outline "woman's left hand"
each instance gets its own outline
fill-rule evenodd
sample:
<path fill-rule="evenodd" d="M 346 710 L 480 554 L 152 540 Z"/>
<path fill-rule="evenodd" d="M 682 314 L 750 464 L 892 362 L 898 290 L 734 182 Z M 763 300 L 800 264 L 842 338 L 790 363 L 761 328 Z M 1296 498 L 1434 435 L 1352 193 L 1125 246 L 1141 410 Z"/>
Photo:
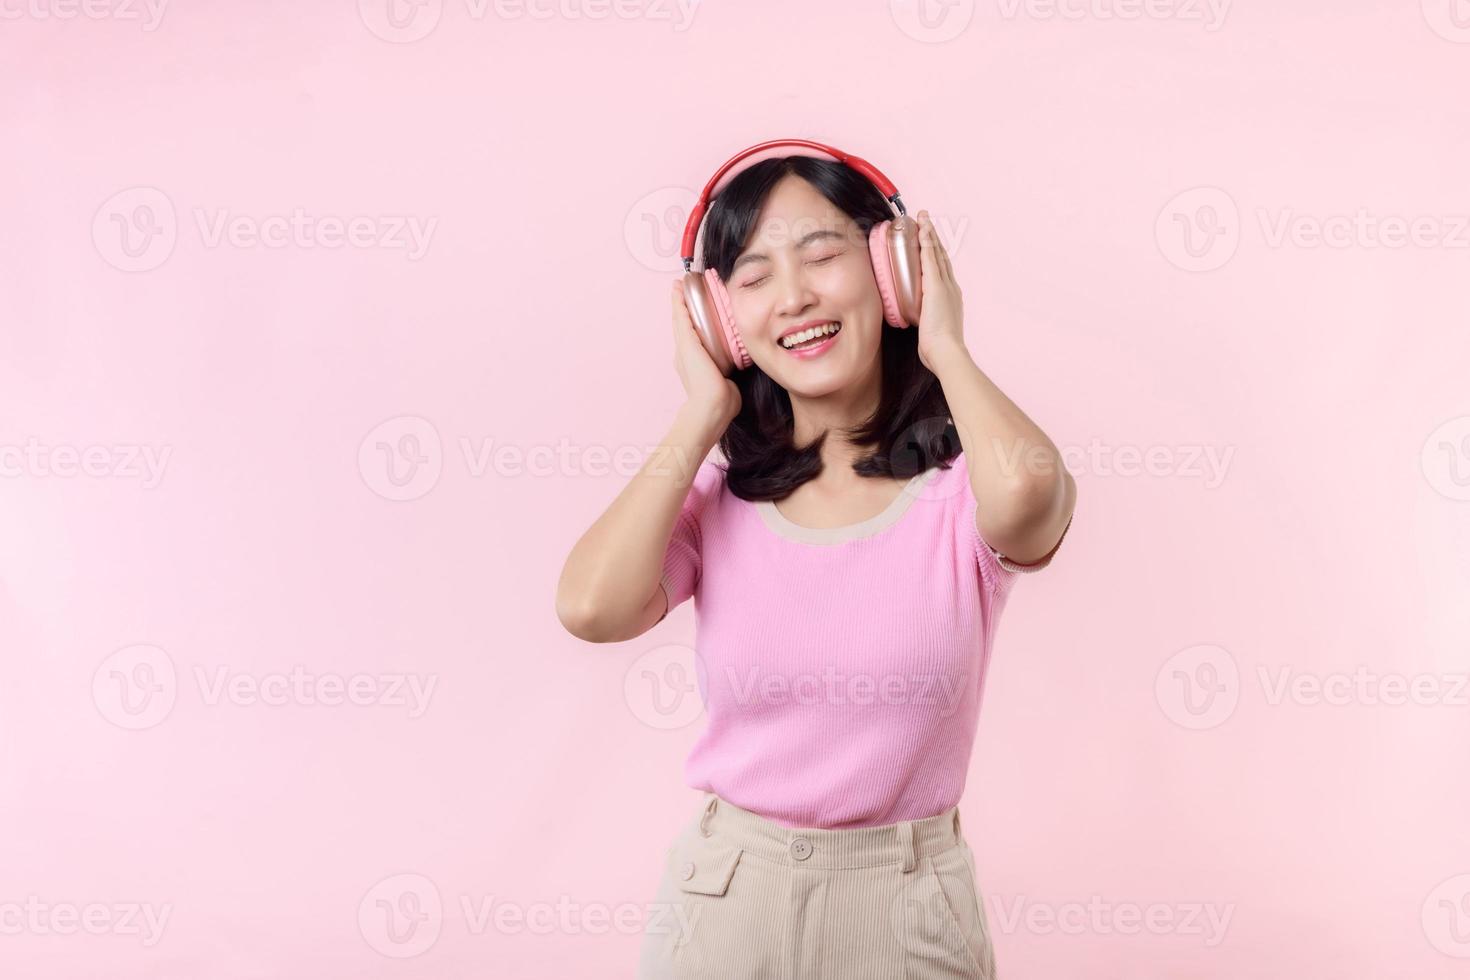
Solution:
<path fill-rule="evenodd" d="M 919 226 L 922 301 L 919 329 L 918 351 L 921 362 L 931 371 L 935 370 L 937 360 L 956 350 L 965 351 L 963 328 L 963 307 L 961 290 L 955 278 L 948 254 L 940 240 L 927 210 L 920 210 L 916 216 Z"/>

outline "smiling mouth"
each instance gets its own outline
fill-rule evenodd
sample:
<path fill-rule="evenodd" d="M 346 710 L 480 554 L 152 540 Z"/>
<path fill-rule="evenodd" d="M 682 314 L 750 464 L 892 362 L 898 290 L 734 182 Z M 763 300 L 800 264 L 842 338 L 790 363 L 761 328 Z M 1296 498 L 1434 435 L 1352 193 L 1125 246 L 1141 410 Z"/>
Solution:
<path fill-rule="evenodd" d="M 834 321 L 829 323 L 803 331 L 799 331 L 787 337 L 783 337 L 778 343 L 784 349 L 790 351 L 800 351 L 813 349 L 839 333 L 841 329 L 841 322 Z"/>

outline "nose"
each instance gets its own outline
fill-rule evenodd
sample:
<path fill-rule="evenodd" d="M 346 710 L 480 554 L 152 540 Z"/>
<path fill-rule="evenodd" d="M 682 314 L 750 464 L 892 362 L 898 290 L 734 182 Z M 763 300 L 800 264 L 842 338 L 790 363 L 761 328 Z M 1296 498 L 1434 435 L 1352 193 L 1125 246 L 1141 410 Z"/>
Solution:
<path fill-rule="evenodd" d="M 804 268 L 781 278 L 782 285 L 776 311 L 779 317 L 795 317 L 811 309 L 819 300 L 807 278 Z"/>

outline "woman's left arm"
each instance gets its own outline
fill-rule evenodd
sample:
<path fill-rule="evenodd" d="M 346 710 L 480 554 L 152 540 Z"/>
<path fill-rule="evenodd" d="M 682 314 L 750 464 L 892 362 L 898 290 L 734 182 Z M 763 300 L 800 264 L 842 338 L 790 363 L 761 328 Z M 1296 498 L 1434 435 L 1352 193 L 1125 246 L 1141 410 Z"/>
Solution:
<path fill-rule="evenodd" d="M 980 503 L 977 526 L 983 540 L 1017 564 L 1030 564 L 1053 552 L 1068 526 L 1075 508 L 1076 485 L 1051 439 L 980 370 L 964 343 L 962 299 L 947 253 L 937 235 L 927 210 L 916 216 L 920 227 L 922 301 L 918 347 L 921 361 L 939 378 L 967 460 L 972 491 Z"/>

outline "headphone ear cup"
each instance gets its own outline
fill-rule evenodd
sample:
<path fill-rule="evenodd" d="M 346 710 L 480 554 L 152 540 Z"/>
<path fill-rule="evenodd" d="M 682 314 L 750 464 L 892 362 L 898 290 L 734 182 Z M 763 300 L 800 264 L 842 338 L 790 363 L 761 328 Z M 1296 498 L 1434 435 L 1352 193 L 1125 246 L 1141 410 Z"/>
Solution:
<path fill-rule="evenodd" d="M 884 311 L 885 321 L 894 327 L 903 328 L 919 324 L 922 299 L 918 234 L 917 224 L 907 215 L 874 225 L 869 236 L 870 255 Z"/>
<path fill-rule="evenodd" d="M 749 368 L 753 363 L 740 336 L 734 317 L 732 304 L 725 286 L 714 269 L 705 269 L 703 275 L 707 290 L 712 299 L 723 341 L 735 369 Z"/>
<path fill-rule="evenodd" d="M 728 295 L 714 270 L 706 270 L 702 272 L 687 271 L 682 278 L 683 293 L 690 318 L 706 350 L 722 373 L 728 377 L 733 371 L 747 367 L 752 363 L 735 328 Z"/>

